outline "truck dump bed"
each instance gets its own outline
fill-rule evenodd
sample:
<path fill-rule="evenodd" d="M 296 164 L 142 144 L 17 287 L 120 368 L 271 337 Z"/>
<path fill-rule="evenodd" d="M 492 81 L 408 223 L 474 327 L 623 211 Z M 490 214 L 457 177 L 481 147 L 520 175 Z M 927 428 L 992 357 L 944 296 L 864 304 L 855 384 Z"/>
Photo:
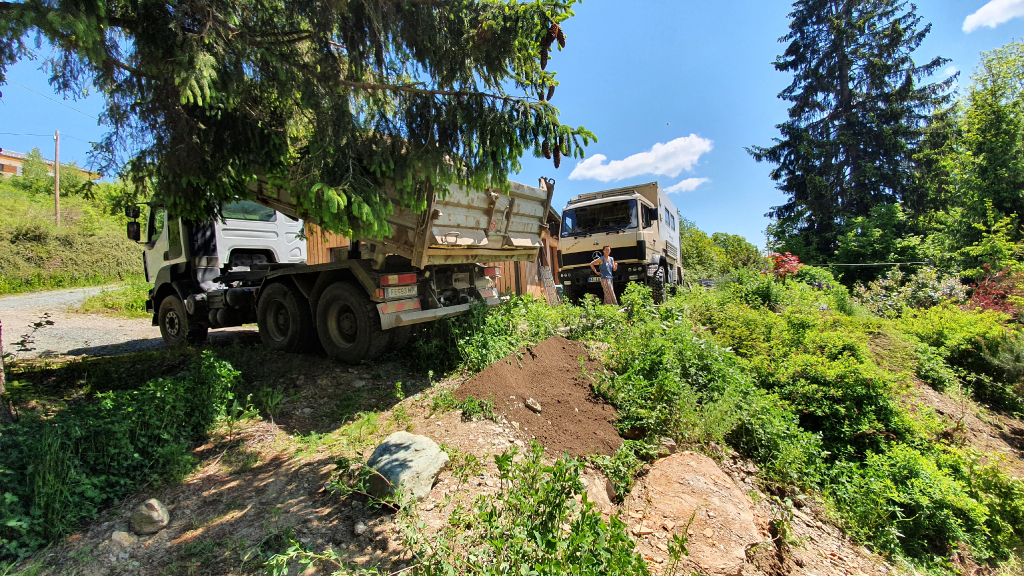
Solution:
<path fill-rule="evenodd" d="M 452 184 L 443 199 L 435 191 L 428 200 L 428 208 L 420 214 L 399 206 L 397 192 L 392 187 L 386 194 L 395 202 L 396 210 L 388 220 L 392 230 L 390 237 L 383 239 L 359 239 L 374 246 L 375 250 L 406 257 L 419 269 L 431 265 L 482 262 L 531 261 L 536 260 L 541 244 L 541 232 L 546 226 L 546 216 L 551 202 L 553 187 L 540 180 L 542 188 L 511 182 L 508 194 L 495 189 L 481 193 Z M 293 217 L 298 217 L 295 203 L 287 192 L 258 183 L 252 187 L 257 202 Z"/>

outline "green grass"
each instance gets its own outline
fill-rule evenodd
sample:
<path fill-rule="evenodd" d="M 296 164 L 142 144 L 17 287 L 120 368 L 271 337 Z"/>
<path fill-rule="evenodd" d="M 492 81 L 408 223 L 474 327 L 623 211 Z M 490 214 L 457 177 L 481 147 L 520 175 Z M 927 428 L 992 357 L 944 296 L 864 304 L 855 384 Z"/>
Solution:
<path fill-rule="evenodd" d="M 124 281 L 142 273 L 142 249 L 126 237 L 124 216 L 109 216 L 107 203 L 73 196 L 61 199 L 62 222 L 60 228 L 54 225 L 52 195 L 22 191 L 6 180 L 0 179 L 0 294 L 95 285 Z"/>
<path fill-rule="evenodd" d="M 104 290 L 100 293 L 90 297 L 80 306 L 80 311 L 86 313 L 111 313 L 133 318 L 145 318 L 151 316 L 146 310 L 146 304 L 151 286 L 142 276 L 130 276 L 124 284 Z"/>

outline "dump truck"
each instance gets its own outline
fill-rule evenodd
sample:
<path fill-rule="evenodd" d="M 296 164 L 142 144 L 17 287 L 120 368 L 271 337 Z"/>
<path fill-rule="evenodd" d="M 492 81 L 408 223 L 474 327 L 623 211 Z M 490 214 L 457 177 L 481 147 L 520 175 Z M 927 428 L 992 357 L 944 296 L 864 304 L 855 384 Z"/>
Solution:
<path fill-rule="evenodd" d="M 507 193 L 497 189 L 474 191 L 456 185 L 428 197 L 427 209 L 419 213 L 398 206 L 397 190 L 384 190 L 397 206 L 388 220 L 392 233 L 385 238 L 350 238 L 348 250 L 332 250 L 332 262 L 307 266 L 303 228 L 294 200 L 285 191 L 257 183 L 250 189 L 252 199 L 221 206 L 222 219 L 195 223 L 169 215 L 159 204 L 150 207 L 144 240 L 139 206 L 128 207 L 128 236 L 143 245 L 145 277 L 152 284 L 147 307 L 167 346 L 174 347 L 203 342 L 211 330 L 256 322 L 263 345 L 272 350 L 288 352 L 323 351 L 333 359 L 346 363 L 359 363 L 405 345 L 416 325 L 465 313 L 477 301 L 493 305 L 501 302 L 494 281 L 499 269 L 482 263 L 537 260 L 555 182 L 541 178 L 537 187 L 511 182 Z"/>
<path fill-rule="evenodd" d="M 611 246 L 611 256 L 619 265 L 612 282 L 619 295 L 631 281 L 651 286 L 655 302 L 664 302 L 666 290 L 673 290 L 682 280 L 683 272 L 679 263 L 678 211 L 657 182 L 644 184 L 583 194 L 570 200 L 562 213 L 559 258 L 559 279 L 565 296 L 575 300 L 587 293 L 601 294 L 600 277 L 594 274 L 589 264 L 601 256 L 604 245 Z"/>

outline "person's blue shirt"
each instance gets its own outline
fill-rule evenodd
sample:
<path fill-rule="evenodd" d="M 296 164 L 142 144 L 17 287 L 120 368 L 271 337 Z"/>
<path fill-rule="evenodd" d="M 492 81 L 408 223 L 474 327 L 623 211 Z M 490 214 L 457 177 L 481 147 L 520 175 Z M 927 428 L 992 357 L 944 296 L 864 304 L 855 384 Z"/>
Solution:
<path fill-rule="evenodd" d="M 614 260 L 611 256 L 606 259 L 602 256 L 601 257 L 602 262 L 600 265 L 600 269 L 601 277 L 608 279 L 613 279 L 613 274 Z"/>

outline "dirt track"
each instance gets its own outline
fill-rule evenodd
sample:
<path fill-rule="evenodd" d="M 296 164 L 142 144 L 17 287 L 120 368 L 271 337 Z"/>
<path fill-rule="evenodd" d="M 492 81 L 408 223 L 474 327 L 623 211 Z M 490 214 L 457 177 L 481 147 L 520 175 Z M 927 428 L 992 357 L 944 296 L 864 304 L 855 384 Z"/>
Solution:
<path fill-rule="evenodd" d="M 78 313 L 77 310 L 85 299 L 102 291 L 102 286 L 76 289 L 31 293 L 0 297 L 0 321 L 3 325 L 3 343 L 5 351 L 23 358 L 42 356 L 106 356 L 160 348 L 163 344 L 157 327 L 152 326 L 149 319 L 126 318 L 112 315 Z M 237 338 L 258 340 L 257 331 L 249 326 L 211 332 L 211 341 L 227 341 Z M 32 331 L 31 325 L 43 318 L 47 312 L 54 324 L 40 328 L 32 334 L 33 342 L 29 343 L 27 351 L 15 344 Z"/>

